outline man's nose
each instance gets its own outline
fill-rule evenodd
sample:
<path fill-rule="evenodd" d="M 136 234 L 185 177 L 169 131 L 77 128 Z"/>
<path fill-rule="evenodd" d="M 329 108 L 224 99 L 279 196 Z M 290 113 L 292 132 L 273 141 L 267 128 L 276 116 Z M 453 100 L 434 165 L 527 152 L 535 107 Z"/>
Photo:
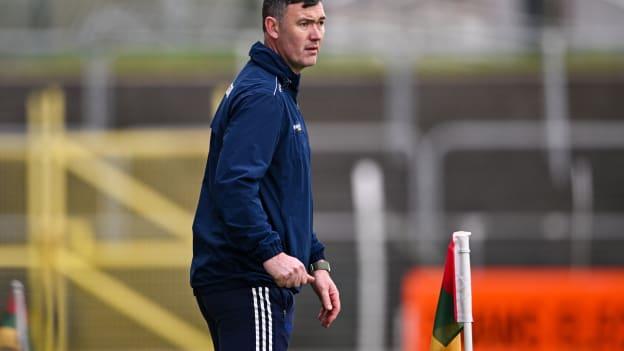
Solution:
<path fill-rule="evenodd" d="M 312 27 L 310 35 L 310 39 L 313 40 L 321 40 L 323 36 L 323 32 L 321 26 L 317 24 L 312 26 L 310 27 Z"/>

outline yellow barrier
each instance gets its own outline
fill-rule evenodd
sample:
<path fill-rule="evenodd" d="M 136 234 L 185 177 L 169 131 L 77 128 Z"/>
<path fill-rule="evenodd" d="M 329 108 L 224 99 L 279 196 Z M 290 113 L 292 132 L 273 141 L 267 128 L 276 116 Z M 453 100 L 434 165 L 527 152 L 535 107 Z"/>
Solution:
<path fill-rule="evenodd" d="M 199 329 L 172 313 L 104 271 L 104 268 L 122 268 L 187 267 L 190 262 L 192 237 L 191 232 L 192 214 L 154 188 L 107 161 L 107 157 L 158 159 L 168 157 L 198 157 L 205 156 L 209 141 L 209 129 L 142 130 L 118 132 L 67 132 L 64 126 L 65 109 L 63 92 L 58 87 L 31 94 L 27 102 L 28 130 L 26 138 L 12 135 L 0 138 L 0 159 L 9 161 L 24 160 L 27 166 L 28 245 L 0 246 L 0 268 L 19 267 L 28 268 L 29 282 L 30 324 L 35 349 L 45 351 L 65 351 L 68 347 L 67 333 L 68 317 L 67 282 L 71 282 L 100 301 L 171 344 L 183 350 L 212 350 L 212 344 L 206 329 Z M 97 241 L 90 222 L 84 219 L 69 217 L 67 211 L 67 181 L 70 174 L 100 191 L 169 234 L 170 238 L 127 240 L 112 243 Z"/>

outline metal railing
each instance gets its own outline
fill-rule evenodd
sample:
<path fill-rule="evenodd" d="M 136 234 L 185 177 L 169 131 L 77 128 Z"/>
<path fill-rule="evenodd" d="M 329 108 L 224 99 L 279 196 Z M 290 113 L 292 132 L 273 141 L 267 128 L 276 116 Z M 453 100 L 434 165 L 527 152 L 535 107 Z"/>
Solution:
<path fill-rule="evenodd" d="M 17 267 L 27 269 L 29 278 L 30 321 L 36 350 L 61 351 L 68 349 L 68 310 L 67 283 L 71 282 L 109 307 L 179 348 L 184 350 L 211 349 L 212 345 L 208 333 L 195 327 L 105 271 L 105 267 L 187 267 L 191 253 L 191 230 L 192 214 L 155 189 L 106 161 L 105 156 L 136 157 L 196 156 L 205 154 L 209 133 L 203 129 L 199 130 L 108 132 L 67 132 L 64 125 L 64 100 L 63 93 L 58 87 L 32 93 L 28 101 L 28 132 L 26 137 L 2 137 L 0 159 L 23 160 L 27 163 L 28 236 L 27 245 L 12 244 L 0 246 L 0 267 Z M 93 225 L 87 219 L 69 215 L 67 208 L 67 178 L 70 174 L 117 201 L 170 235 L 167 239 L 124 240 L 113 244 L 99 241 L 94 233 Z"/>

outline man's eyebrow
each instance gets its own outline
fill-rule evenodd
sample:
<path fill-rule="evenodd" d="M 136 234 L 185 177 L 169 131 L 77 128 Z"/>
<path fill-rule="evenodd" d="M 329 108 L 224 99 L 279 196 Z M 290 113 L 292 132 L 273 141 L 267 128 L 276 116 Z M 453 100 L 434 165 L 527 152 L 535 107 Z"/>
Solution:
<path fill-rule="evenodd" d="M 326 16 L 323 16 L 317 19 L 310 17 L 302 17 L 297 21 L 304 21 L 311 22 L 324 21 L 326 20 Z"/>

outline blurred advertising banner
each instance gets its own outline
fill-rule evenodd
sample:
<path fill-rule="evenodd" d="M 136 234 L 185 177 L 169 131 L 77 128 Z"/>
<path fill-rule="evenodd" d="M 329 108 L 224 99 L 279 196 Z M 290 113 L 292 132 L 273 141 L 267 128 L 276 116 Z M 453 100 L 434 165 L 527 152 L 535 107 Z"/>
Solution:
<path fill-rule="evenodd" d="M 504 351 L 609 350 L 624 350 L 624 269 L 607 269 L 536 268 L 475 268 L 472 273 L 473 310 L 474 320 L 473 329 L 474 349 L 481 351 Z M 435 309 L 441 286 L 443 270 L 435 268 L 418 268 L 408 273 L 403 282 L 403 351 L 417 351 L 429 350 Z"/>

